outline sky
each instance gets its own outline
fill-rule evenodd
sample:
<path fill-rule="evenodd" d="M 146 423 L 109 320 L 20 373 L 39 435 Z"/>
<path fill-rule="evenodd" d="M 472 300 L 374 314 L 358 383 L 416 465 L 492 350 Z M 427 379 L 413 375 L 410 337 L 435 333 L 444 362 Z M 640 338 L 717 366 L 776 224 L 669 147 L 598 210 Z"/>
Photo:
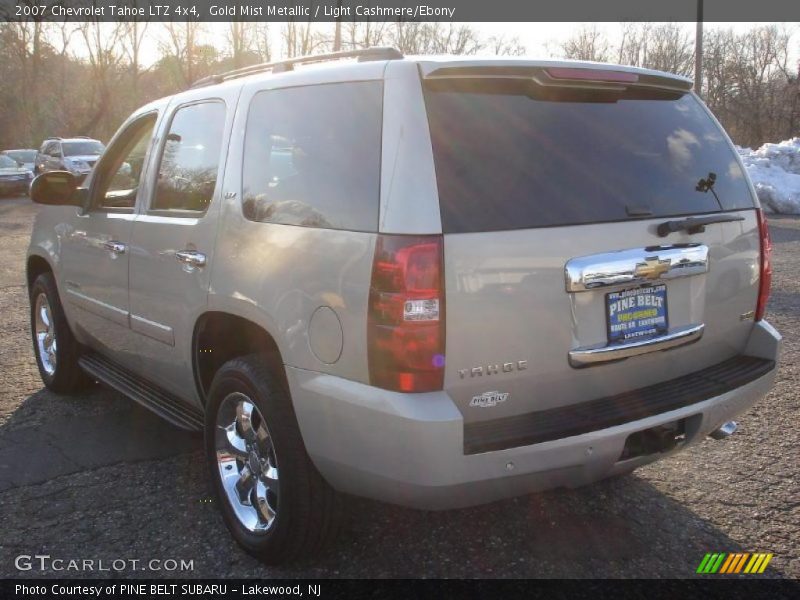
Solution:
<path fill-rule="evenodd" d="M 548 48 L 553 46 L 569 38 L 571 34 L 585 26 L 594 26 L 605 34 L 613 43 L 621 33 L 621 23 L 597 23 L 563 22 L 533 23 L 505 22 L 503 23 L 473 23 L 472 25 L 488 36 L 504 34 L 508 37 L 518 37 L 520 42 L 526 47 L 528 53 L 534 56 L 549 55 Z M 706 29 L 731 28 L 737 31 L 745 31 L 758 24 L 737 22 L 731 23 L 720 22 L 703 24 Z M 682 23 L 688 31 L 695 32 L 696 22 Z"/>
<path fill-rule="evenodd" d="M 569 38 L 571 34 L 585 26 L 594 27 L 605 34 L 612 43 L 616 42 L 621 32 L 621 23 L 539 22 L 522 23 L 518 22 L 503 22 L 499 23 L 467 23 L 478 30 L 482 37 L 504 36 L 508 39 L 516 37 L 526 49 L 528 55 L 534 57 L 552 57 L 558 49 L 560 43 Z M 205 34 L 200 43 L 209 43 L 219 48 L 225 46 L 229 22 L 210 22 L 205 24 Z M 147 35 L 152 41 L 143 48 L 141 59 L 145 66 L 149 66 L 160 57 L 157 41 L 163 35 L 159 24 L 151 24 Z M 768 23 L 704 23 L 706 30 L 722 28 L 731 28 L 737 31 L 745 31 L 754 26 Z M 274 35 L 273 54 L 280 57 L 278 33 L 282 23 L 273 23 L 270 28 Z M 73 40 L 71 51 L 79 57 L 85 54 L 80 46 L 80 38 L 76 36 Z M 787 23 L 787 27 L 795 31 L 796 40 L 800 39 L 800 23 Z M 693 36 L 696 24 L 691 21 L 682 24 Z M 800 43 L 794 43 L 796 53 L 792 60 L 800 59 Z M 320 28 L 333 27 L 329 24 L 320 24 Z"/>

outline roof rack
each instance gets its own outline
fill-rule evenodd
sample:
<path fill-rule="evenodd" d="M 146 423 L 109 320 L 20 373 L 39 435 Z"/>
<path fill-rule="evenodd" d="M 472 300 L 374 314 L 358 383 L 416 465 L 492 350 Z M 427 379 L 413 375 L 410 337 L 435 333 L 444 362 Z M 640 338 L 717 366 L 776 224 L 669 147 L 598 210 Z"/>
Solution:
<path fill-rule="evenodd" d="M 49 136 L 45 138 L 44 137 L 44 141 L 53 140 L 60 140 L 63 138 L 59 136 Z"/>
<path fill-rule="evenodd" d="M 229 80 L 247 76 L 252 74 L 270 71 L 276 73 L 292 71 L 296 65 L 338 60 L 348 58 L 357 58 L 359 62 L 386 60 L 397 60 L 405 57 L 398 49 L 391 47 L 372 47 L 363 49 L 297 57 L 278 61 L 253 65 L 220 74 L 212 75 L 199 79 L 190 86 L 191 89 L 213 85 Z"/>
<path fill-rule="evenodd" d="M 73 136 L 73 139 L 87 139 L 91 140 L 95 139 L 90 137 L 90 136 L 76 135 L 78 136 Z"/>

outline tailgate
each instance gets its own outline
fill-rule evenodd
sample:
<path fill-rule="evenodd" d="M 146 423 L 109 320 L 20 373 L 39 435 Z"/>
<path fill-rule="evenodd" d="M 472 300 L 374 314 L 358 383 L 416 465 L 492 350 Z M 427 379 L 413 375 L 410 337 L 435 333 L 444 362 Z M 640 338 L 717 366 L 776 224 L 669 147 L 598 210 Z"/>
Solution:
<path fill-rule="evenodd" d="M 534 78 L 455 76 L 449 72 L 447 79 L 425 81 L 425 95 L 434 153 L 444 237 L 447 350 L 445 387 L 468 422 L 502 418 L 586 402 L 657 384 L 714 365 L 743 352 L 752 325 L 759 279 L 759 237 L 753 192 L 727 137 L 697 98 L 684 91 L 639 87 L 631 82 L 595 87 L 543 85 Z M 705 225 L 686 225 L 688 219 L 705 219 Z"/>

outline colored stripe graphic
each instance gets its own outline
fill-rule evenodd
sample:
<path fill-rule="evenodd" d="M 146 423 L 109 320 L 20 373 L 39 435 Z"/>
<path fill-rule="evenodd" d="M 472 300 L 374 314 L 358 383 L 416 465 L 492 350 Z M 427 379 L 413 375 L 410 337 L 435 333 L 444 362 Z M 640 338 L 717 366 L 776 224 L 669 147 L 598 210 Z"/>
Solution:
<path fill-rule="evenodd" d="M 710 560 L 711 554 L 707 553 L 704 557 L 697 569 L 695 573 L 707 573 L 706 568 L 707 564 Z"/>
<path fill-rule="evenodd" d="M 720 571 L 720 573 L 728 573 L 729 571 L 730 566 L 732 563 L 735 556 L 735 554 L 729 554 Z"/>
<path fill-rule="evenodd" d="M 763 561 L 760 566 L 758 573 L 763 573 L 767 567 L 767 566 L 773 557 L 774 556 L 772 553 L 768 553 Z"/>
<path fill-rule="evenodd" d="M 737 564 L 735 568 L 732 572 L 736 573 L 740 573 L 746 561 L 749 556 L 749 553 L 745 553 L 740 555 L 741 557 Z"/>
<path fill-rule="evenodd" d="M 744 570 L 744 573 L 748 574 L 753 572 L 757 572 L 756 569 L 760 566 L 760 562 L 763 560 L 764 556 L 763 554 L 755 553 L 750 560 Z"/>
<path fill-rule="evenodd" d="M 726 556 L 726 553 L 720 553 L 719 556 L 713 565 L 711 569 L 710 573 L 717 573 L 717 572 L 722 564 Z"/>
<path fill-rule="evenodd" d="M 696 572 L 705 574 L 716 573 L 726 556 L 726 553 L 707 553 L 705 556 Z"/>
<path fill-rule="evenodd" d="M 731 573 L 738 563 L 738 562 L 742 555 L 736 553 L 729 554 L 729 559 L 720 571 L 720 573 Z"/>
<path fill-rule="evenodd" d="M 763 573 L 774 554 L 762 553 L 753 554 L 753 558 L 745 569 L 744 573 Z"/>
<path fill-rule="evenodd" d="M 764 573 L 769 563 L 774 555 L 770 553 L 706 553 L 696 571 L 698 574 L 737 574 L 741 573 L 748 574 Z"/>

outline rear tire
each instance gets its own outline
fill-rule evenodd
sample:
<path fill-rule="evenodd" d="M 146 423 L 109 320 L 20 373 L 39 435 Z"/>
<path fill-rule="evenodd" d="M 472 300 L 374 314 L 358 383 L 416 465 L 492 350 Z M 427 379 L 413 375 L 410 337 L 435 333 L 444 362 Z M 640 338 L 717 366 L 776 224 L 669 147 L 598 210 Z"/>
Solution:
<path fill-rule="evenodd" d="M 64 314 L 53 275 L 48 271 L 37 277 L 30 289 L 31 328 L 34 353 L 42 381 L 49 390 L 58 393 L 73 393 L 85 388 L 90 381 L 78 364 L 81 353 L 81 346 L 74 337 Z"/>
<path fill-rule="evenodd" d="M 258 354 L 232 359 L 222 366 L 213 379 L 206 408 L 205 449 L 216 498 L 226 524 L 234 538 L 245 550 L 267 564 L 279 564 L 315 554 L 336 536 L 341 519 L 342 504 L 338 494 L 325 482 L 307 455 L 288 391 L 267 367 L 265 359 Z"/>

